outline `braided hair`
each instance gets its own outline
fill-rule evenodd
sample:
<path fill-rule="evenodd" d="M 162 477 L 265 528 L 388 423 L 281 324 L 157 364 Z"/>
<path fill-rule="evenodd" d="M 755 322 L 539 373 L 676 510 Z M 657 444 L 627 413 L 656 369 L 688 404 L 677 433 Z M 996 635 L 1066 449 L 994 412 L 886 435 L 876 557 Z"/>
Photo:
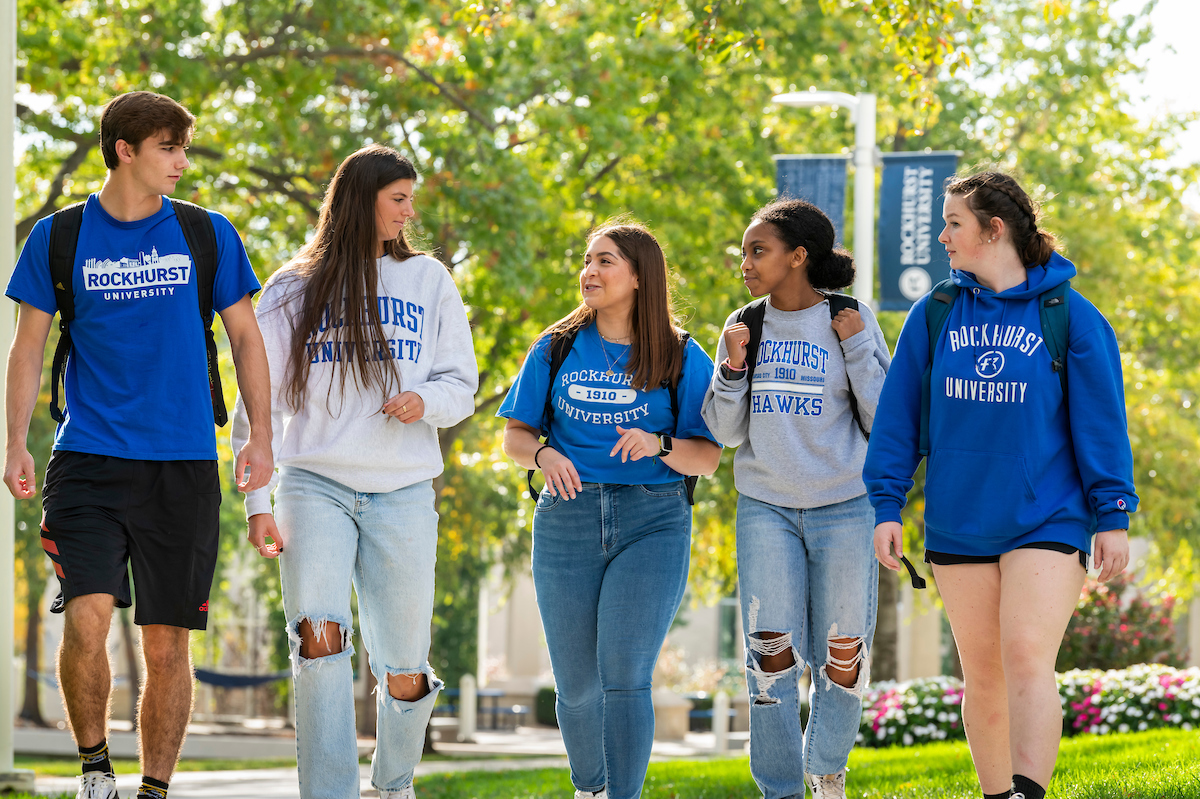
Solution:
<path fill-rule="evenodd" d="M 808 254 L 807 279 L 814 289 L 841 289 L 853 283 L 855 275 L 855 267 L 852 255 L 844 249 L 835 248 L 835 232 L 831 221 L 820 209 L 811 203 L 797 199 L 781 199 L 767 205 L 754 214 L 753 220 L 770 223 L 776 230 L 780 238 L 790 250 L 803 246 Z"/>
<path fill-rule="evenodd" d="M 1012 241 L 1023 264 L 1028 267 L 1045 265 L 1058 245 L 1054 235 L 1037 227 L 1037 209 L 1029 196 L 1013 177 L 1002 173 L 987 171 L 964 177 L 951 177 L 945 183 L 945 195 L 963 195 L 968 207 L 985 230 L 990 228 L 992 218 L 1001 218 L 1009 230 Z"/>

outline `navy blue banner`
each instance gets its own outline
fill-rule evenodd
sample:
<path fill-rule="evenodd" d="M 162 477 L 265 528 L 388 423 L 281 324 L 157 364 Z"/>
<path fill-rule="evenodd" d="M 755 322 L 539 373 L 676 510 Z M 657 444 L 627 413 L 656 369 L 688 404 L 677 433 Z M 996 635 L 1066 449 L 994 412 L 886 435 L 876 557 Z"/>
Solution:
<path fill-rule="evenodd" d="M 846 201 L 846 179 L 848 155 L 776 155 L 778 196 L 807 200 L 822 210 L 832 221 L 835 231 L 835 242 L 843 243 L 844 221 Z"/>
<path fill-rule="evenodd" d="M 884 153 L 880 196 L 878 240 L 880 287 L 880 311 L 905 311 L 938 282 L 950 276 L 950 268 L 945 249 L 937 240 L 943 228 L 943 183 L 956 171 L 959 152 L 918 153 Z"/>

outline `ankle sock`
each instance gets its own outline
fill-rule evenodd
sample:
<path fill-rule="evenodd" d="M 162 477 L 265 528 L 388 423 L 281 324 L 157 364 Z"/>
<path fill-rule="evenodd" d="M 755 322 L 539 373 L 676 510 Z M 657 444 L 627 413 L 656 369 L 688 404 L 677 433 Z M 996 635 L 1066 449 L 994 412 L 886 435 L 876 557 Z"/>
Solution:
<path fill-rule="evenodd" d="M 168 783 L 147 776 L 143 776 L 141 785 L 137 794 L 137 799 L 166 799 L 168 790 Z"/>
<path fill-rule="evenodd" d="M 1044 799 L 1047 790 L 1031 779 L 1023 775 L 1013 775 L 1013 791 L 1021 794 L 1027 799 Z"/>
<path fill-rule="evenodd" d="M 78 751 L 82 764 L 82 772 L 86 773 L 94 771 L 98 771 L 113 775 L 113 768 L 110 760 L 108 745 L 106 739 L 93 747 L 79 747 Z"/>
<path fill-rule="evenodd" d="M 991 794 L 983 794 L 983 799 L 1009 799 L 1011 796 L 1011 789 L 1008 789 L 1001 793 Z"/>

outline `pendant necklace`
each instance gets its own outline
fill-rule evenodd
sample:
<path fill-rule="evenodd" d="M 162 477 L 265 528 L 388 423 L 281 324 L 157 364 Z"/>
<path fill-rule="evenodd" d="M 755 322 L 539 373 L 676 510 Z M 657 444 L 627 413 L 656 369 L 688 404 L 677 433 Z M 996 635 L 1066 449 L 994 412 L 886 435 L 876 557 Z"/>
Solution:
<path fill-rule="evenodd" d="M 609 357 L 604 343 L 606 339 L 603 335 L 598 332 L 601 342 L 601 348 L 608 366 L 606 376 L 610 378 L 614 375 L 614 363 Z M 620 355 L 618 355 L 617 361 L 619 362 Z"/>

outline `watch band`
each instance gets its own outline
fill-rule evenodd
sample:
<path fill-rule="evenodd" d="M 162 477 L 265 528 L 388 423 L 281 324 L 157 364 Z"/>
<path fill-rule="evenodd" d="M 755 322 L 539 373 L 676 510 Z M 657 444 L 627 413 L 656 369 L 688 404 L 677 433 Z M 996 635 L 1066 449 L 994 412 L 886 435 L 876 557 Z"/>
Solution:
<path fill-rule="evenodd" d="M 673 441 L 670 435 L 663 434 L 658 436 L 660 447 L 657 457 L 661 457 L 665 455 L 670 454 L 673 450 Z"/>

